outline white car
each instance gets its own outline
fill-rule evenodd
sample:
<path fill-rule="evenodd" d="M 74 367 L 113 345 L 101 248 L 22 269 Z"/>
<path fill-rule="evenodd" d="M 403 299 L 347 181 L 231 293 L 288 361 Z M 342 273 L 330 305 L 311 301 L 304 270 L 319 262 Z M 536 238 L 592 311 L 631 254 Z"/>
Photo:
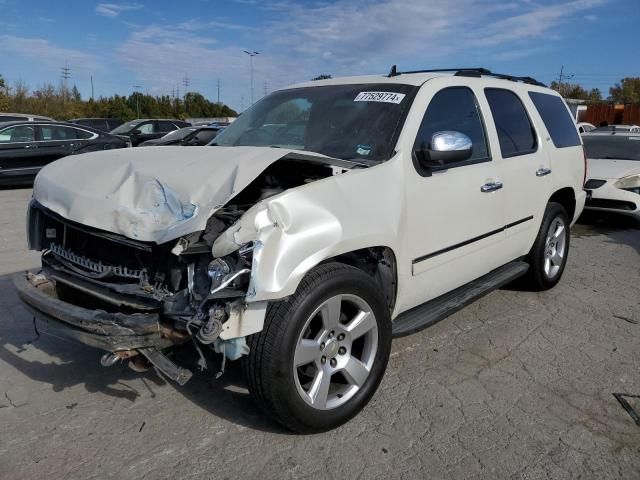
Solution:
<path fill-rule="evenodd" d="M 583 141 L 588 160 L 588 178 L 584 188 L 588 190 L 590 197 L 586 203 L 585 209 L 607 212 L 619 213 L 632 216 L 640 220 L 640 133 L 610 133 L 605 134 L 593 133 L 583 135 Z"/>
<path fill-rule="evenodd" d="M 149 363 L 181 385 L 191 377 L 191 371 L 175 364 L 163 353 L 178 343 L 216 351 L 229 361 L 241 359 L 250 393 L 266 413 L 295 432 L 316 432 L 334 428 L 356 415 L 375 393 L 386 368 L 393 336 L 407 335 L 434 324 L 481 296 L 524 275 L 532 289 L 546 290 L 561 280 L 569 249 L 569 227 L 582 212 L 586 195 L 583 189 L 585 161 L 577 128 L 561 96 L 532 79 L 495 74 L 483 69 L 399 73 L 394 67 L 390 74 L 324 80 L 296 85 L 268 95 L 228 126 L 211 147 L 126 149 L 67 157 L 44 168 L 35 181 L 28 221 L 29 248 L 42 252 L 42 270 L 14 277 L 20 297 L 33 312 L 39 333 L 55 327 L 62 333 L 104 350 L 103 365 L 129 360 L 137 370 Z"/>

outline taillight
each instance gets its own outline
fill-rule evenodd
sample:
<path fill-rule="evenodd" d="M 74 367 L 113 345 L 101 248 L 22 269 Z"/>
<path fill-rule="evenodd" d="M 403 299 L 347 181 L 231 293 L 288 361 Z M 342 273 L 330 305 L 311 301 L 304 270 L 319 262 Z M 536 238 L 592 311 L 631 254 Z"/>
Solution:
<path fill-rule="evenodd" d="M 583 149 L 584 167 L 583 185 L 583 187 L 586 182 L 587 176 L 587 155 L 586 151 L 583 145 Z"/>

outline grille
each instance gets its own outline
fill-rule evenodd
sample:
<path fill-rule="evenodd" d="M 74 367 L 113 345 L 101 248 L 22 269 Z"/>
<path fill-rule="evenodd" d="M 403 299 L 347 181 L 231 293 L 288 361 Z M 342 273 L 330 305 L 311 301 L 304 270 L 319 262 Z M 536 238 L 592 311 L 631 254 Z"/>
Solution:
<path fill-rule="evenodd" d="M 75 254 L 71 251 L 66 249 L 59 245 L 52 243 L 49 249 L 55 256 L 91 272 L 98 274 L 102 277 L 112 275 L 118 277 L 132 279 L 137 279 L 146 278 L 146 270 L 142 269 L 138 270 L 129 268 L 125 266 L 106 265 L 99 261 L 95 261 L 83 256 Z"/>

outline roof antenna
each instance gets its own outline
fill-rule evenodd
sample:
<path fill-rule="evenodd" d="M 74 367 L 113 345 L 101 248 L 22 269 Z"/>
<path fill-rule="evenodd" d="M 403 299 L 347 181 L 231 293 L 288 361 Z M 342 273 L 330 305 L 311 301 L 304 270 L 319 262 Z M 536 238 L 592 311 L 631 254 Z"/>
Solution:
<path fill-rule="evenodd" d="M 397 66 L 394 64 L 391 68 L 389 73 L 388 76 L 390 78 L 398 75 L 397 70 Z"/>

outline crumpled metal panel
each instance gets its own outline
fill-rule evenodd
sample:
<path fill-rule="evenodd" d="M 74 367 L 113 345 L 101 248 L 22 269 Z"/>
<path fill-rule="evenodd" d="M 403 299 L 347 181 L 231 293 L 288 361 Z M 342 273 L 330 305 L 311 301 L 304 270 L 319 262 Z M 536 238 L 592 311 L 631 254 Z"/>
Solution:
<path fill-rule="evenodd" d="M 219 208 L 244 188 L 272 163 L 293 151 L 263 147 L 169 147 L 164 146 L 105 151 L 69 156 L 52 163 L 42 169 L 35 180 L 33 196 L 42 205 L 69 220 L 138 240 L 162 243 L 205 228 L 207 219 Z"/>
<path fill-rule="evenodd" d="M 256 242 L 253 254 L 252 272 L 247 301 L 252 302 L 282 298 L 294 293 L 302 277 L 312 268 L 328 258 L 362 248 L 379 246 L 388 247 L 395 251 L 401 248 L 400 226 L 404 220 L 404 195 L 402 182 L 393 180 L 402 178 L 402 165 L 398 158 L 374 167 L 354 170 L 292 189 L 257 204 L 215 241 L 213 247 L 213 256 L 222 256 L 238 249 L 239 245 L 251 241 Z"/>

